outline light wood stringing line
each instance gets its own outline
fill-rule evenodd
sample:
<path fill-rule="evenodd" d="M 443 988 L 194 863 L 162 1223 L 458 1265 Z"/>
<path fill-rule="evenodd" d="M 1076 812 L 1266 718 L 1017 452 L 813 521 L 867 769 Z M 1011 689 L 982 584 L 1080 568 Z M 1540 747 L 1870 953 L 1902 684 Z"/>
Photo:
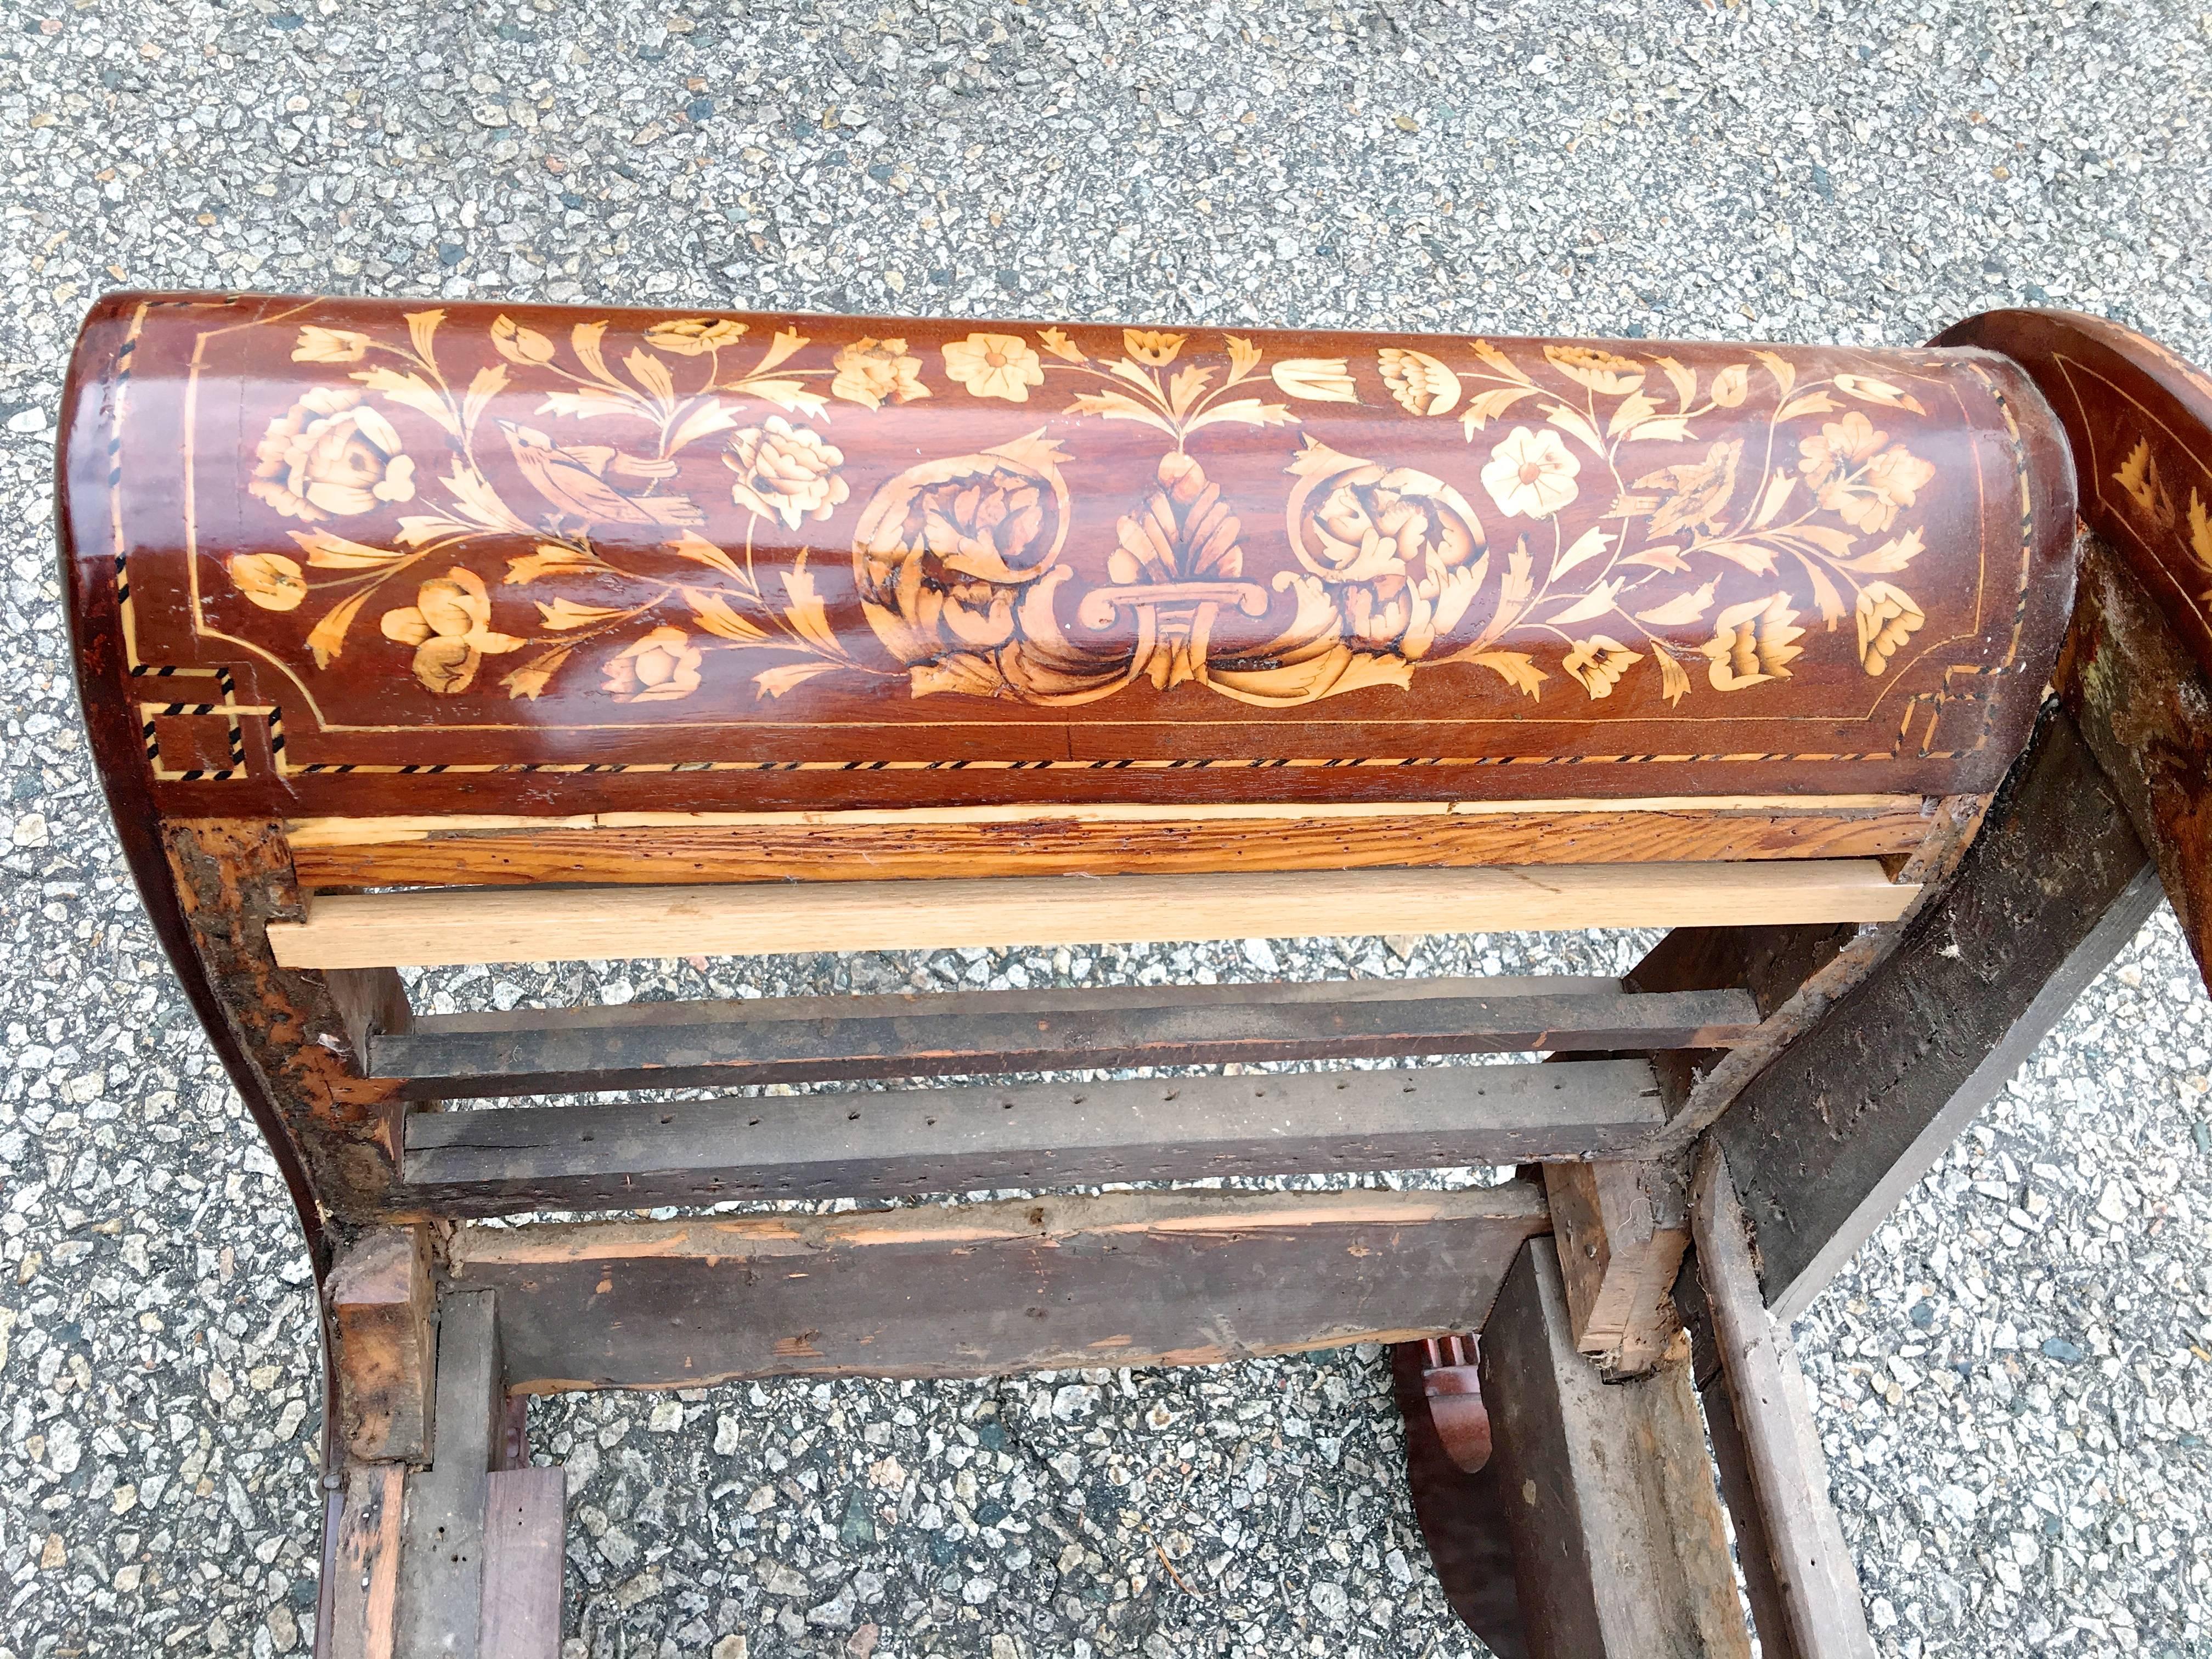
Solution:
<path fill-rule="evenodd" d="M 1602 814 L 1636 812 L 1820 816 L 1920 811 L 1925 804 L 1920 796 L 1863 794 L 1835 796 L 1670 796 L 1629 799 L 1565 799 L 1547 800 L 1290 804 L 1084 805 L 1018 804 L 958 807 L 766 812 L 609 812 L 562 816 L 474 815 L 313 817 L 288 823 L 286 838 L 295 848 L 365 845 L 430 839 L 433 836 L 509 830 L 729 827 L 787 828 L 838 825 L 912 825 L 1040 823 L 1166 823 L 1232 820 L 1294 821 L 1440 816 L 1505 816 L 1579 812 Z"/>

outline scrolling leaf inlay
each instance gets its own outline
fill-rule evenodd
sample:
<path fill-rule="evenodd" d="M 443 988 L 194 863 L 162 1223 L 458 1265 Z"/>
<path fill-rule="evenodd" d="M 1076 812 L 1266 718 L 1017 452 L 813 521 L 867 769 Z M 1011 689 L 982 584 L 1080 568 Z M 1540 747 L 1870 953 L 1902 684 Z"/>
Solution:
<path fill-rule="evenodd" d="M 1466 664 L 1534 700 L 1609 697 L 1629 674 L 1656 675 L 1665 703 L 1771 685 L 1830 634 L 1875 677 L 1928 619 L 1905 583 L 1926 541 L 1909 514 L 1938 471 L 1912 445 L 1924 408 L 1905 388 L 1865 374 L 1801 380 L 1791 361 L 1764 350 L 1705 374 L 1671 357 L 1554 343 L 1524 359 L 1475 339 L 1461 362 L 1399 346 L 1374 353 L 1382 387 L 1410 416 L 1457 422 L 1471 450 L 1467 489 L 1385 455 L 1347 455 L 1305 434 L 1296 405 L 1362 401 L 1347 359 L 1282 358 L 1233 334 L 1204 354 L 1183 333 L 1125 329 L 1119 355 L 1088 354 L 1062 330 L 972 332 L 923 358 L 896 337 L 852 339 L 824 366 L 794 362 L 808 337 L 787 325 L 764 341 L 733 319 L 665 319 L 610 362 L 605 320 L 576 324 L 564 343 L 504 316 L 459 343 L 435 309 L 408 314 L 404 337 L 310 325 L 299 329 L 292 361 L 343 370 L 267 422 L 247 489 L 287 526 L 299 556 L 257 550 L 227 560 L 231 584 L 263 611 L 303 613 L 305 651 L 328 672 L 367 626 L 409 651 L 412 676 L 432 694 L 536 699 L 560 677 L 592 671 L 609 705 L 682 702 L 736 652 L 761 699 L 827 675 L 903 678 L 914 696 L 963 694 L 1060 707 L 1102 701 L 1141 680 L 1161 690 L 1190 684 L 1249 706 L 1284 708 Z M 1057 403 L 1065 413 L 1156 434 L 1164 448 L 1117 522 L 1101 583 L 1070 558 L 1069 437 L 1027 436 L 917 462 L 858 497 L 834 430 L 838 404 L 868 410 L 927 398 Z M 1250 570 L 1244 525 L 1190 441 L 1239 428 L 1282 430 L 1280 520 L 1296 567 Z M 772 561 L 756 553 L 763 526 L 784 539 L 820 526 L 823 546 L 845 543 L 865 633 L 839 630 L 815 544 Z M 710 539 L 691 454 L 711 447 L 745 526 L 735 545 Z M 510 392 L 538 396 L 536 422 L 487 416 Z M 2198 556 L 2212 568 L 2212 523 L 2191 497 Z M 494 601 L 513 587 L 538 613 L 524 621 Z M 1762 375 L 1763 423 L 1737 417 Z M 1718 416 L 1730 434 L 1702 443 L 1699 423 Z M 1605 502 L 1569 534 L 1568 507 Z"/>

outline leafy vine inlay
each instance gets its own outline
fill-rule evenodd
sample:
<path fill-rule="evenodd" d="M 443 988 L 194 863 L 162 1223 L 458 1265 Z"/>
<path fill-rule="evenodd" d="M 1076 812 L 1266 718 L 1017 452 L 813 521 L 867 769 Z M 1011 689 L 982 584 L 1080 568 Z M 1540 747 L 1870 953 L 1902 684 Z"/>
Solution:
<path fill-rule="evenodd" d="M 1140 680 L 1280 708 L 1466 664 L 1540 701 L 1555 675 L 1596 702 L 1649 673 L 1669 705 L 1692 695 L 1693 671 L 1720 694 L 1790 678 L 1812 627 L 1849 628 L 1863 673 L 1881 676 L 1926 618 L 1902 580 L 1925 544 L 1908 515 L 1936 471 L 1890 427 L 1926 411 L 1899 386 L 1863 374 L 1802 382 L 1791 361 L 1765 350 L 1703 375 L 1673 358 L 1556 343 L 1525 363 L 1485 340 L 1376 350 L 1382 392 L 1414 421 L 1455 420 L 1472 451 L 1459 481 L 1287 433 L 1283 442 L 1281 525 L 1296 566 L 1248 575 L 1245 528 L 1190 445 L 1200 433 L 1301 425 L 1297 406 L 1363 403 L 1349 358 L 1280 358 L 1233 334 L 1210 360 L 1178 331 L 1122 330 L 1118 354 L 1089 354 L 1062 330 L 972 332 L 927 353 L 895 337 L 853 339 L 822 366 L 799 366 L 806 336 L 786 326 L 762 343 L 735 319 L 673 319 L 652 325 L 617 364 L 605 355 L 606 322 L 577 324 L 562 341 L 501 316 L 484 337 L 493 356 L 458 384 L 439 362 L 441 311 L 411 313 L 405 343 L 314 325 L 300 331 L 295 362 L 347 367 L 355 384 L 313 386 L 266 427 L 249 490 L 283 519 L 301 555 L 240 554 L 228 566 L 237 592 L 270 612 L 316 607 L 305 645 L 326 669 L 375 594 L 383 636 L 410 649 L 414 678 L 440 696 L 470 692 L 488 658 L 518 658 L 496 683 L 510 697 L 538 697 L 581 654 L 617 703 L 680 702 L 709 683 L 709 653 L 746 653 L 757 694 L 775 697 L 821 674 L 900 678 L 914 696 L 958 693 L 1065 707 L 1107 698 Z M 832 404 L 872 411 L 945 394 L 1146 428 L 1170 445 L 1116 522 L 1100 583 L 1071 562 L 1070 437 L 1048 428 L 968 453 L 918 460 L 858 498 Z M 807 546 L 765 571 L 756 567 L 755 532 L 834 526 L 848 513 L 854 600 L 824 596 Z M 733 546 L 711 538 L 685 456 L 713 444 L 746 528 Z M 522 589 L 538 615 L 527 634 L 493 627 L 494 589 L 469 560 L 477 544 L 522 540 L 499 586 Z M 387 408 L 433 422 L 446 450 L 437 461 L 410 453 Z M 486 414 L 514 383 L 539 394 L 534 425 Z M 487 443 L 537 498 L 506 500 L 479 459 Z M 398 514 L 382 537 L 353 540 L 335 525 Z M 2191 494 L 2197 554 L 2212 568 L 2212 524 Z M 1773 392 L 1763 423 L 1740 416 L 1761 374 Z M 2141 500 L 2158 486 L 2135 457 L 2118 480 Z M 866 632 L 840 635 L 831 601 L 857 604 Z M 1604 510 L 1571 538 L 1561 514 L 1595 500 Z"/>

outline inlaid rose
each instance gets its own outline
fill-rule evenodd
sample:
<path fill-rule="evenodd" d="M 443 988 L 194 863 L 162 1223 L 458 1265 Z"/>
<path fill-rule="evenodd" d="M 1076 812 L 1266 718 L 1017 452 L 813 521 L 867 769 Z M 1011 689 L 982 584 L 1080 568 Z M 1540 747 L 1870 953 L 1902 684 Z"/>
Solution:
<path fill-rule="evenodd" d="M 283 515 L 310 522 L 370 512 L 381 503 L 404 502 L 415 497 L 414 462 L 404 454 L 400 436 L 382 414 L 362 402 L 362 394 L 349 388 L 318 386 L 270 423 L 258 447 L 254 472 L 247 490 Z"/>
<path fill-rule="evenodd" d="M 832 361 L 836 372 L 830 388 L 834 395 L 874 409 L 888 400 L 901 404 L 932 395 L 920 378 L 921 359 L 908 355 L 905 339 L 863 337 L 842 348 Z"/>
<path fill-rule="evenodd" d="M 740 430 L 731 436 L 723 459 L 738 478 L 732 489 L 733 501 L 760 516 L 780 519 L 789 529 L 797 530 L 804 519 L 827 520 L 848 496 L 848 486 L 836 471 L 845 460 L 842 453 L 810 428 L 792 427 L 783 416 L 771 416 L 760 427 Z"/>
<path fill-rule="evenodd" d="M 685 630 L 671 626 L 655 628 L 621 652 L 606 664 L 603 690 L 618 702 L 629 703 L 680 700 L 700 688 L 702 651 L 690 645 Z"/>

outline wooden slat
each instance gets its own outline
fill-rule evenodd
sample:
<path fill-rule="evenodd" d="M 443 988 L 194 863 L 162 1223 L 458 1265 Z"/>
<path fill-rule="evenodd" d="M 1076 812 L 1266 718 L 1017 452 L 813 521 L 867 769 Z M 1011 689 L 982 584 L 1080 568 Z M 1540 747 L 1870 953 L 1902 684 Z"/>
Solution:
<path fill-rule="evenodd" d="M 1893 920 L 1918 890 L 1890 882 L 1874 859 L 1724 865 L 1664 864 L 1461 870 L 1388 870 L 1215 876 L 1122 876 L 1095 880 L 1052 877 L 679 888 L 491 890 L 317 896 L 303 921 L 270 924 L 267 938 L 280 965 L 299 968 L 432 965 L 566 959 L 1223 939 L 1285 934 L 1316 935 Z"/>
<path fill-rule="evenodd" d="M 1920 797 L 1860 797 L 1787 800 L 1339 805 L 1332 807 L 1020 807 L 804 814 L 605 815 L 598 818 L 319 820 L 294 825 L 289 836 L 300 879 L 313 887 L 696 883 L 1069 873 L 1109 874 L 1876 856 L 1908 851 L 1929 825 Z"/>
<path fill-rule="evenodd" d="M 1856 1571 L 1829 1496 L 1827 1475 L 1802 1375 L 1788 1336 L 1771 1322 L 1761 1296 L 1745 1219 L 1719 1146 L 1710 1139 L 1700 1146 L 1692 1189 L 1692 1218 L 1697 1261 L 1729 1391 L 1771 1551 L 1771 1562 L 1792 1649 L 1803 1659 L 1875 1659 Z"/>
<path fill-rule="evenodd" d="M 472 1285 L 439 1297 L 435 1434 L 431 1466 L 408 1475 L 398 1600 L 398 1659 L 432 1655 L 477 1659 L 481 1627 L 487 1477 L 500 1443 L 503 1373 L 492 1297 Z"/>
<path fill-rule="evenodd" d="M 332 1565 L 335 1582 L 331 1589 L 331 1626 L 326 1640 L 317 1644 L 331 1659 L 400 1659 L 396 1649 L 396 1604 L 400 1558 L 404 1467 L 398 1463 L 368 1464 L 349 1463 Z"/>
<path fill-rule="evenodd" d="M 1370 1341 L 1401 1340 L 1478 1326 L 1522 1240 L 1546 1225 L 1542 1199 L 1532 1183 L 1462 1192 L 1139 1193 L 854 1212 L 459 1229 L 450 1245 L 456 1285 L 495 1290 L 510 1386 L 532 1392 L 611 1386 L 684 1386 L 772 1375 L 980 1376 L 1038 1369 L 1201 1364 Z"/>
<path fill-rule="evenodd" d="M 1511 1542 L 1520 1620 L 1533 1654 L 1546 1659 L 1748 1659 L 1750 1650 L 1688 1364 L 1680 1360 L 1638 1380 L 1608 1386 L 1576 1348 L 1553 1241 L 1534 1239 L 1507 1279 L 1482 1336 L 1480 1382 L 1493 1425 L 1493 1464 Z"/>
<path fill-rule="evenodd" d="M 566 1477 L 562 1468 L 533 1467 L 493 1471 L 488 1477 L 483 1542 L 483 1585 L 478 1659 L 556 1659 L 560 1652 L 563 1578 Z"/>
<path fill-rule="evenodd" d="M 403 1174 L 409 1191 L 444 1214 L 487 1214 L 550 1206 L 619 1207 L 767 1197 L 872 1197 L 1148 1180 L 1509 1164 L 1629 1151 L 1650 1141 L 1663 1122 L 1649 1064 L 1634 1059 L 1574 1062 L 828 1094 L 795 1098 L 487 1109 L 416 1115 L 409 1120 Z"/>
<path fill-rule="evenodd" d="M 1763 1659 L 1806 1659 L 1795 1648 L 1774 1565 L 1773 1552 L 1751 1474 L 1748 1449 L 1722 1373 L 1719 1349 L 1693 1249 L 1686 1253 L 1673 1294 L 1692 1346 L 1692 1363 L 1704 1410 L 1718 1490 L 1735 1537 L 1737 1565 Z"/>
<path fill-rule="evenodd" d="M 1522 982 L 1506 978 L 1194 987 L 1122 987 L 1067 990 L 662 1002 L 421 1017 L 403 1031 L 372 1038 L 371 1073 L 410 1079 L 405 1093 L 433 1100 L 524 1094 L 1085 1069 L 1537 1051 L 1604 1051 L 1728 1045 L 1757 1025 L 1753 1000 L 1741 990 L 1633 996 L 1613 981 Z"/>

